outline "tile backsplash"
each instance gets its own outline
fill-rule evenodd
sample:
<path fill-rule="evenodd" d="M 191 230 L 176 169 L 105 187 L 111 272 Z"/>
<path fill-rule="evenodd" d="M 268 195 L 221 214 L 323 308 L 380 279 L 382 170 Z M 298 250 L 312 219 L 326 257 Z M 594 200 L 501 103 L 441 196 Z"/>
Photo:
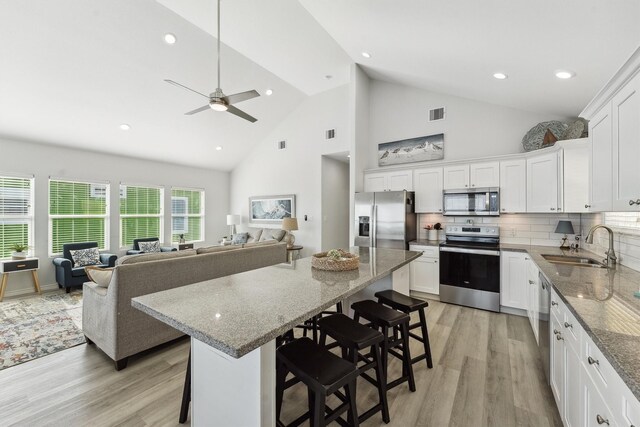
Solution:
<path fill-rule="evenodd" d="M 559 220 L 570 220 L 577 235 L 581 236 L 579 243 L 581 247 L 604 257 L 604 253 L 608 247 L 608 233 L 604 230 L 599 230 L 595 232 L 593 245 L 586 244 L 584 240 L 590 228 L 594 225 L 604 223 L 604 214 L 597 214 L 503 214 L 498 217 L 446 217 L 440 214 L 418 214 L 418 239 L 427 239 L 427 232 L 423 227 L 440 222 L 443 227 L 447 224 L 457 223 L 463 224 L 470 220 L 477 224 L 494 224 L 500 226 L 500 239 L 502 243 L 545 246 L 560 246 L 564 235 L 554 233 L 556 227 Z M 640 270 L 640 235 L 632 232 L 621 232 L 617 229 L 614 234 L 614 247 L 620 263 L 635 270 Z M 574 235 L 568 235 L 568 244 L 575 243 Z"/>

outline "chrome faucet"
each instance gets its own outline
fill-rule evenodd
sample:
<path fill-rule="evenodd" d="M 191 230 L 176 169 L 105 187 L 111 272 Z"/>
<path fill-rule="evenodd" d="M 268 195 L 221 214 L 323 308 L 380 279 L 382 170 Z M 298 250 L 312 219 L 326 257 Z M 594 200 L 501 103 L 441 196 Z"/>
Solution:
<path fill-rule="evenodd" d="M 591 228 L 586 237 L 585 242 L 589 244 L 593 244 L 593 237 L 594 231 L 600 228 L 603 228 L 607 230 L 609 234 L 609 249 L 605 253 L 607 256 L 605 262 L 609 267 L 613 267 L 617 261 L 617 257 L 615 253 L 613 239 L 613 230 L 605 225 L 599 224 L 601 225 L 596 225 Z"/>

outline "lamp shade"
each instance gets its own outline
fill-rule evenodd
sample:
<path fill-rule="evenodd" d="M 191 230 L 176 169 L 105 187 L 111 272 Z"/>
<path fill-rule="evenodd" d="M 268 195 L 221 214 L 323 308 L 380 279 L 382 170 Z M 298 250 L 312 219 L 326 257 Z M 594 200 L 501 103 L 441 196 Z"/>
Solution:
<path fill-rule="evenodd" d="M 284 218 L 282 224 L 282 229 L 287 231 L 291 231 L 298 230 L 298 225 L 297 218 Z"/>
<path fill-rule="evenodd" d="M 227 217 L 227 225 L 239 225 L 240 223 L 240 215 L 234 214 L 228 214 Z"/>
<path fill-rule="evenodd" d="M 571 222 L 566 220 L 560 220 L 557 225 L 556 230 L 555 228 L 555 233 L 560 234 L 575 234 L 575 232 Z"/>

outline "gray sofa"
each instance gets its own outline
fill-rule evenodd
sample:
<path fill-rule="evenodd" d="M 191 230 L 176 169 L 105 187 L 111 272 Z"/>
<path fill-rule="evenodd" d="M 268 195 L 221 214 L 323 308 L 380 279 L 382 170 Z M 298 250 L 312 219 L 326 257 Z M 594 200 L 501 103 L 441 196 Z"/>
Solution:
<path fill-rule="evenodd" d="M 84 282 L 83 293 L 83 331 L 89 344 L 94 343 L 115 362 L 117 370 L 126 368 L 128 357 L 179 337 L 182 333 L 136 309 L 131 306 L 131 298 L 276 264 L 286 262 L 286 243 L 267 242 L 244 247 L 235 246 L 227 247 L 218 246 L 174 252 L 134 255 L 122 257 L 115 266 L 108 287 L 102 287 L 93 282 Z"/>

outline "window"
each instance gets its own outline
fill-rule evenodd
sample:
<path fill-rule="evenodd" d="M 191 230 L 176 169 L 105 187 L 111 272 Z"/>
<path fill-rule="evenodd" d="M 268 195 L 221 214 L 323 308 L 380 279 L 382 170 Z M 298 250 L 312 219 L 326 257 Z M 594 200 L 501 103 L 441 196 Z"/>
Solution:
<path fill-rule="evenodd" d="M 640 212 L 605 212 L 604 215 L 605 224 L 611 227 L 621 229 L 621 231 L 627 231 L 633 234 L 640 234 Z"/>
<path fill-rule="evenodd" d="M 108 239 L 109 187 L 107 183 L 76 182 L 50 179 L 49 184 L 49 230 L 50 234 L 49 247 L 50 255 L 62 253 L 62 246 L 67 243 L 96 241 L 100 249 L 106 249 L 109 245 Z"/>
<path fill-rule="evenodd" d="M 181 233 L 187 242 L 200 241 L 204 240 L 204 190 L 180 189 L 173 189 L 171 198 L 172 218 L 172 243 L 177 243 L 180 239 Z"/>
<path fill-rule="evenodd" d="M 33 178 L 24 178 L 0 176 L 0 258 L 10 258 L 12 250 L 8 246 L 15 244 L 33 246 Z"/>
<path fill-rule="evenodd" d="M 120 247 L 129 246 L 133 244 L 133 239 L 151 237 L 158 237 L 163 242 L 161 234 L 163 231 L 163 189 L 158 187 L 149 187 L 126 185 L 120 185 Z"/>

